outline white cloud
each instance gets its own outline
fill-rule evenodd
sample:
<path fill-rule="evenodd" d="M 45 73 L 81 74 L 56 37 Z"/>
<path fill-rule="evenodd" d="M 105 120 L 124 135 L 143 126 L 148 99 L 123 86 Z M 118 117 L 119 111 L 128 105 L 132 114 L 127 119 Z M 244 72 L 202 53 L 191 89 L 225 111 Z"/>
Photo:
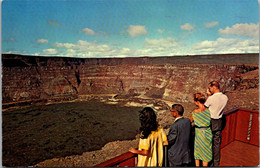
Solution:
<path fill-rule="evenodd" d="M 133 50 L 129 48 L 123 47 L 125 48 L 118 48 L 118 46 L 113 47 L 109 45 L 105 44 L 99 44 L 95 41 L 91 42 L 80 40 L 78 42 L 74 43 L 57 43 L 52 46 L 59 48 L 62 52 L 58 54 L 60 55 L 72 57 L 74 56 L 77 57 L 126 57 L 147 56 L 165 56 L 174 55 L 175 53 L 179 53 L 184 50 L 180 48 L 182 48 L 182 44 L 176 41 L 177 40 L 172 38 L 160 39 L 150 39 L 146 38 L 145 43 L 144 49 L 141 49 Z"/>
<path fill-rule="evenodd" d="M 49 48 L 51 49 L 46 49 L 42 50 L 41 54 L 46 55 L 56 55 L 58 53 L 57 49 Z"/>
<path fill-rule="evenodd" d="M 160 29 L 157 29 L 157 32 L 162 33 L 160 34 L 164 33 L 164 30 Z"/>
<path fill-rule="evenodd" d="M 69 56 L 73 57 L 73 56 L 77 55 L 77 51 L 73 49 L 69 49 L 66 51 L 66 55 Z"/>
<path fill-rule="evenodd" d="M 232 53 L 255 53 L 259 52 L 259 40 L 255 38 L 251 39 L 227 38 L 219 38 L 214 41 L 204 41 L 197 43 L 192 46 L 188 46 L 181 42 L 175 38 L 167 37 L 169 38 L 153 39 L 146 38 L 144 42 L 145 42 L 141 49 L 133 49 L 125 47 L 118 47 L 121 45 L 109 44 L 101 44 L 97 41 L 88 41 L 80 40 L 75 43 L 56 43 L 52 45 L 53 48 L 44 50 L 39 54 L 48 55 L 59 55 L 71 57 L 81 57 L 85 58 L 89 57 L 127 57 L 150 56 L 161 56 L 184 55 L 211 54 Z"/>
<path fill-rule="evenodd" d="M 195 54 L 208 54 L 227 53 L 258 53 L 259 51 L 259 41 L 256 39 L 240 39 L 236 38 L 230 39 L 223 38 L 219 38 L 215 41 L 205 41 L 198 43 L 195 44 L 191 50 L 193 50 L 191 52 Z"/>
<path fill-rule="evenodd" d="M 48 40 L 46 39 L 39 39 L 38 38 L 37 43 L 48 43 Z"/>
<path fill-rule="evenodd" d="M 168 37 L 170 38 L 152 39 L 146 38 L 145 41 L 145 45 L 143 49 L 131 50 L 129 50 L 129 53 L 133 56 L 170 56 L 178 54 L 180 55 L 183 51 L 184 47 L 183 48 L 184 44 L 181 43 L 176 40 L 177 39 L 172 38 Z"/>
<path fill-rule="evenodd" d="M 185 24 L 180 26 L 181 29 L 184 30 L 190 31 L 194 29 L 196 27 L 188 23 Z"/>
<path fill-rule="evenodd" d="M 56 43 L 52 46 L 59 48 L 64 49 L 66 50 L 60 55 L 68 56 L 87 57 L 98 57 L 115 56 L 120 55 L 121 50 L 117 50 L 110 46 L 105 44 L 100 44 L 100 45 L 95 41 L 91 42 L 80 40 L 76 43 Z M 126 51 L 125 49 L 121 51 L 125 53 L 127 50 Z"/>
<path fill-rule="evenodd" d="M 146 35 L 148 33 L 145 27 L 146 26 L 138 25 L 130 25 L 127 31 L 131 37 L 139 36 L 144 35 Z"/>
<path fill-rule="evenodd" d="M 182 44 L 175 39 L 170 37 L 169 37 L 165 39 L 161 38 L 162 39 L 150 39 L 146 38 L 145 40 L 146 42 L 145 47 L 148 48 L 161 48 L 166 49 L 179 47 L 183 45 L 184 44 Z"/>
<path fill-rule="evenodd" d="M 93 35 L 91 36 L 96 35 L 95 31 L 91 30 L 93 29 L 86 28 L 81 30 L 84 31 L 86 35 Z"/>
<path fill-rule="evenodd" d="M 73 48 L 75 45 L 71 43 L 55 43 L 54 45 L 53 43 L 53 47 L 61 48 L 65 48 L 68 49 Z"/>
<path fill-rule="evenodd" d="M 216 21 L 212 21 L 214 22 L 210 22 L 204 23 L 204 26 L 207 28 L 212 28 L 218 25 L 220 23 Z"/>
<path fill-rule="evenodd" d="M 227 27 L 224 29 L 220 29 L 218 30 L 221 35 L 228 35 L 226 36 L 235 35 L 251 37 L 258 37 L 259 35 L 259 23 L 257 24 L 252 23 L 248 24 L 246 23 L 242 24 L 242 23 L 240 24 L 236 24 L 231 27 Z"/>
<path fill-rule="evenodd" d="M 28 52 L 24 50 L 14 50 L 10 51 L 2 52 L 5 54 L 28 54 Z"/>

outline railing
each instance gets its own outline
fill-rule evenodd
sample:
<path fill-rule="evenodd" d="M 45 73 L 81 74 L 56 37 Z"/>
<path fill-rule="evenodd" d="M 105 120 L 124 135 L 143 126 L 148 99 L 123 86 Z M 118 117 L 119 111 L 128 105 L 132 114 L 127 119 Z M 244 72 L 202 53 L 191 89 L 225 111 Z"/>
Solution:
<path fill-rule="evenodd" d="M 240 141 L 254 145 L 259 146 L 259 111 L 256 111 L 238 108 L 234 108 L 224 113 L 226 122 L 224 130 L 222 132 L 222 139 L 221 148 L 222 148 L 226 146 L 230 143 L 236 140 Z M 137 158 L 137 154 L 134 154 L 130 152 L 126 152 L 126 153 L 94 166 L 95 167 L 134 167 L 136 166 Z"/>
<path fill-rule="evenodd" d="M 104 162 L 94 166 L 95 167 L 135 167 L 137 158 L 137 154 L 134 154 L 130 152 L 127 152 L 121 155 Z"/>
<path fill-rule="evenodd" d="M 227 145 L 235 140 L 247 143 L 252 145 L 259 146 L 259 111 L 256 111 L 238 108 L 235 108 L 226 112 L 225 111 L 226 123 L 225 127 L 222 133 L 222 139 L 221 148 L 225 147 Z"/>

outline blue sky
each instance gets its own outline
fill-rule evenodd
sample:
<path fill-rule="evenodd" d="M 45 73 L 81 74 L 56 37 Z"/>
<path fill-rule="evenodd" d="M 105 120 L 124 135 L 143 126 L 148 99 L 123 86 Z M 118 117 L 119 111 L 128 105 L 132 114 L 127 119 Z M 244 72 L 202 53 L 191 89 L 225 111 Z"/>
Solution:
<path fill-rule="evenodd" d="M 61 1 L 57 0 L 6 0 L 2 2 L 2 53 L 10 53 L 31 55 L 52 56 L 84 57 L 88 58 L 93 57 L 128 57 L 151 56 L 197 55 L 202 54 L 243 53 L 259 53 L 259 5 L 257 0 L 65 0 Z"/>

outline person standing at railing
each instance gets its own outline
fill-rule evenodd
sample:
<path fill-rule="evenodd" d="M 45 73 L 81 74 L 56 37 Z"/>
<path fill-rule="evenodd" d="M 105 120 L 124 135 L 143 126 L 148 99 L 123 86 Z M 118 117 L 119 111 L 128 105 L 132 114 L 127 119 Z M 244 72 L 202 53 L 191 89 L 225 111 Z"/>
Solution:
<path fill-rule="evenodd" d="M 191 122 L 194 122 L 195 126 L 195 134 L 194 151 L 194 155 L 196 168 L 200 166 L 200 160 L 202 161 L 202 165 L 206 167 L 208 166 L 208 164 L 212 159 L 212 132 L 210 127 L 211 123 L 210 111 L 204 105 L 206 98 L 203 94 L 199 93 L 195 93 L 197 94 L 194 94 L 194 102 L 197 107 L 192 113 L 192 115 L 190 118 Z"/>
<path fill-rule="evenodd" d="M 167 138 L 165 133 L 162 127 L 158 125 L 156 115 L 153 109 L 149 107 L 145 107 L 142 111 L 140 111 L 139 117 L 141 124 L 140 131 L 141 133 L 139 143 L 139 148 L 137 149 L 133 148 L 129 150 L 129 151 L 133 153 L 138 154 L 138 161 L 137 166 L 140 167 L 146 167 L 150 166 L 155 167 L 162 166 L 163 162 L 163 145 L 168 145 Z"/>
<path fill-rule="evenodd" d="M 172 167 L 188 166 L 191 161 L 190 144 L 191 123 L 189 119 L 183 117 L 184 109 L 182 105 L 178 104 L 174 104 L 170 110 L 172 115 L 175 119 L 174 123 L 170 126 L 170 130 L 168 136 L 167 135 L 168 145 L 168 156 L 169 166 Z"/>
<path fill-rule="evenodd" d="M 211 128 L 213 136 L 212 148 L 213 152 L 213 166 L 219 166 L 220 162 L 220 151 L 221 139 L 221 135 L 223 124 L 223 119 L 222 117 L 224 112 L 224 108 L 226 107 L 228 101 L 228 97 L 220 91 L 220 86 L 218 82 L 217 81 L 213 81 L 209 83 L 208 87 L 207 92 L 209 96 L 204 104 L 207 109 L 208 107 L 210 112 L 211 118 L 211 124 L 212 124 Z"/>

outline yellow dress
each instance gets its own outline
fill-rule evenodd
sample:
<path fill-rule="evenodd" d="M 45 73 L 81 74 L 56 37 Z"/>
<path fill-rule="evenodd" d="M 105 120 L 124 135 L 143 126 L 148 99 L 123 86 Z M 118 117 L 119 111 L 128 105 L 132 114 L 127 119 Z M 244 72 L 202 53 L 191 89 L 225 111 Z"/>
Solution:
<path fill-rule="evenodd" d="M 140 137 L 139 146 L 139 150 L 143 150 L 142 149 L 150 151 L 148 155 L 149 156 L 138 155 L 138 162 L 137 166 L 140 167 L 146 167 L 150 166 L 155 167 L 162 166 L 163 160 L 163 141 L 167 141 L 167 137 L 162 127 L 160 126 L 159 126 L 156 131 L 152 131 L 149 136 L 145 139 L 141 139 Z"/>

